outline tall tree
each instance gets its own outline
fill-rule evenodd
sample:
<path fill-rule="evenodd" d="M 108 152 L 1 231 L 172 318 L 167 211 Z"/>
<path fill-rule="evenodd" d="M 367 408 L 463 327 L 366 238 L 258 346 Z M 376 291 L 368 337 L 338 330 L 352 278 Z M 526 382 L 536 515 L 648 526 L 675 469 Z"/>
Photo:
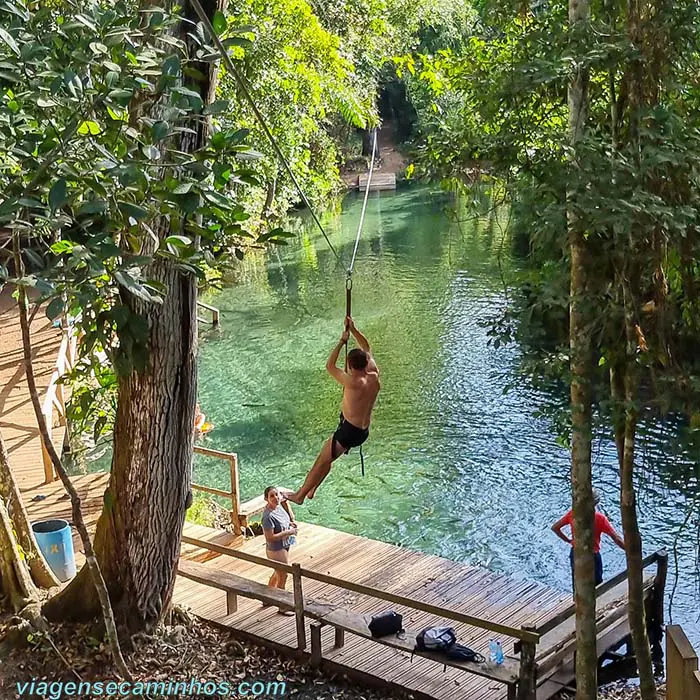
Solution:
<path fill-rule="evenodd" d="M 157 255 L 144 271 L 152 286 L 165 290 L 161 302 L 156 304 L 123 285 L 119 290 L 122 307 L 145 327 L 147 358 L 144 367 L 133 367 L 119 377 L 112 466 L 104 509 L 97 526 L 95 548 L 119 622 L 131 632 L 150 629 L 160 620 L 172 597 L 186 508 L 190 505 L 194 413 L 197 391 L 197 323 L 196 316 L 197 278 L 193 271 L 185 269 L 178 261 Z M 94 616 L 98 604 L 93 585 L 83 569 L 72 584 L 46 608 L 50 615 Z M 215 101 L 218 64 L 191 62 L 183 86 L 196 94 L 203 109 Z M 199 112 L 177 138 L 177 150 L 191 154 L 205 145 L 208 137 L 207 120 Z M 153 257 L 163 241 L 181 232 L 182 223 L 164 216 L 153 222 L 154 236 L 143 244 L 139 255 Z M 184 2 L 176 32 L 191 56 L 197 55 L 197 39 L 191 31 L 198 19 L 191 3 Z M 130 105 L 129 122 L 157 121 L 165 111 L 162 103 L 135 98 Z M 223 1 L 202 3 L 211 22 L 223 6 Z M 144 2 L 140 10 L 147 12 L 152 3 Z"/>
<path fill-rule="evenodd" d="M 577 653 L 576 658 L 576 676 L 577 700 L 594 700 L 597 696 L 597 662 L 595 616 L 596 607 L 593 544 L 594 504 L 591 475 L 592 403 L 591 387 L 593 376 L 593 359 L 591 339 L 591 263 L 584 221 L 581 216 L 576 190 L 568 189 L 567 194 L 567 216 L 570 254 L 570 303 L 569 326 L 572 431 L 571 440 L 571 472 L 575 537 L 574 549 Z M 569 28 L 574 44 L 574 71 L 568 87 L 569 125 L 573 164 L 575 170 L 578 146 L 584 137 L 588 112 L 589 69 L 576 53 L 587 33 L 589 16 L 589 0 L 569 0 Z"/>

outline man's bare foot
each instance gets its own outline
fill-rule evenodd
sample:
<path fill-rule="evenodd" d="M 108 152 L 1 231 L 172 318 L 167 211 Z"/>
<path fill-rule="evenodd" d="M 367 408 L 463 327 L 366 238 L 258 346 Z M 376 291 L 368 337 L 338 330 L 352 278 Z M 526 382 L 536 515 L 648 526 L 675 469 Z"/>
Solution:
<path fill-rule="evenodd" d="M 298 505 L 302 505 L 306 497 L 299 495 L 299 492 L 290 492 L 283 495 L 288 500 Z"/>

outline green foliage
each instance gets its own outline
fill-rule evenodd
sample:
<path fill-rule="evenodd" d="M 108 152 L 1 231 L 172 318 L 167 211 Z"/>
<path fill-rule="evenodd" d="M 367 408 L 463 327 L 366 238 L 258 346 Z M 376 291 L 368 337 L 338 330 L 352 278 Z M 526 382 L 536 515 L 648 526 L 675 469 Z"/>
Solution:
<path fill-rule="evenodd" d="M 212 500 L 201 493 L 196 493 L 193 498 L 192 504 L 187 511 L 186 520 L 190 522 L 208 527 L 212 527 L 216 525 L 214 515 L 210 504 Z"/>
<path fill-rule="evenodd" d="M 330 124 L 339 115 L 350 124 L 363 128 L 373 114 L 373 100 L 361 99 L 353 85 L 354 65 L 341 51 L 339 38 L 322 26 L 309 4 L 303 0 L 274 0 L 270 2 L 247 0 L 236 8 L 237 13 L 228 20 L 231 28 L 256 26 L 255 41 L 246 50 L 243 72 L 256 102 L 281 149 L 311 200 L 318 202 L 333 192 L 339 183 L 337 146 L 328 133 Z M 230 76 L 224 76 L 220 89 L 221 95 L 233 99 L 236 110 L 221 114 L 221 121 L 230 129 L 246 129 L 263 156 L 253 167 L 264 187 L 251 191 L 246 203 L 247 210 L 255 219 L 283 214 L 298 201 L 298 195 L 247 103 L 237 97 L 237 86 Z M 275 196 L 268 200 L 268 185 Z"/>
<path fill-rule="evenodd" d="M 525 251 L 532 267 L 522 281 L 521 294 L 495 326 L 493 340 L 518 338 L 534 352 L 526 358 L 528 368 L 544 382 L 551 376 L 567 377 L 569 280 L 566 214 L 568 193 L 585 230 L 593 275 L 588 303 L 595 322 L 591 327 L 601 408 L 605 413 L 609 366 L 631 352 L 653 390 L 653 407 L 668 407 L 668 389 L 681 378 L 685 402 L 694 391 L 700 370 L 694 349 L 700 337 L 698 295 L 700 245 L 697 203 L 700 193 L 700 108 L 697 76 L 700 72 L 700 20 L 696 3 L 640 4 L 641 21 L 632 23 L 626 6 L 593 3 L 591 22 L 575 32 L 569 31 L 565 3 L 524 11 L 522 4 L 481 3 L 474 35 L 458 48 L 403 58 L 397 62 L 418 112 L 419 144 L 416 172 L 471 191 L 476 183 L 502 183 L 512 201 L 514 238 L 519 250 Z M 589 110 L 585 136 L 573 151 L 569 144 L 567 85 L 574 71 L 582 65 L 590 71 Z M 632 349 L 624 337 L 621 287 L 625 284 L 632 302 L 638 344 Z"/>
<path fill-rule="evenodd" d="M 203 267 L 226 259 L 229 247 L 240 243 L 245 214 L 232 196 L 233 186 L 253 177 L 249 162 L 256 157 L 244 143 L 245 134 L 225 130 L 216 132 L 210 143 L 194 151 L 187 147 L 202 122 L 203 102 L 197 87 L 215 54 L 199 25 L 187 34 L 180 32 L 180 18 L 156 8 L 141 12 L 133 2 L 118 2 L 112 5 L 61 3 L 47 8 L 11 0 L 0 8 L 5 29 L 0 44 L 0 148 L 6 155 L 0 175 L 0 224 L 19 232 L 29 273 L 16 283 L 37 287 L 50 302 L 46 310 L 52 319 L 65 312 L 80 320 L 83 356 L 103 349 L 120 371 L 145 366 L 147 333 L 144 321 L 122 302 L 125 294 L 158 304 L 167 290 L 147 276 L 149 264 L 158 257 L 173 261 L 184 271 L 201 276 Z"/>

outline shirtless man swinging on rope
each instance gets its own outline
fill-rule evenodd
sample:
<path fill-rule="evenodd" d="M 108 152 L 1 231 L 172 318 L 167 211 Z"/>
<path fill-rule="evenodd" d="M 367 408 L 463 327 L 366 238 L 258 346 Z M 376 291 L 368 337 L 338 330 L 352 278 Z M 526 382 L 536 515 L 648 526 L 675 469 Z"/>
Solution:
<path fill-rule="evenodd" d="M 347 317 L 345 330 L 330 355 L 326 365 L 327 370 L 344 388 L 339 426 L 333 435 L 327 440 L 302 486 L 298 491 L 286 495 L 287 499 L 297 504 L 302 504 L 306 498 L 312 499 L 318 487 L 330 472 L 332 464 L 338 457 L 349 452 L 351 448 L 361 446 L 368 439 L 371 415 L 380 387 L 378 367 L 370 353 L 370 347 L 366 338 L 355 326 L 351 317 Z M 351 333 L 361 348 L 351 349 L 347 356 L 348 370 L 344 371 L 336 366 L 340 351 L 347 342 Z"/>

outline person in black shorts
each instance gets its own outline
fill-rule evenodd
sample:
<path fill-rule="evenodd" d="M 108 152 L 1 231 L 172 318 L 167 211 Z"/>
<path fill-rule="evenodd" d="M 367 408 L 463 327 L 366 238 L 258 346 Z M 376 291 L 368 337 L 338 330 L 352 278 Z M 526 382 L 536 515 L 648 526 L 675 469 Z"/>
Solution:
<path fill-rule="evenodd" d="M 372 356 L 367 338 L 356 328 L 351 317 L 347 317 L 345 329 L 339 341 L 333 349 L 326 364 L 327 371 L 344 387 L 340 423 L 332 436 L 328 438 L 301 488 L 297 492 L 285 494 L 287 499 L 301 505 L 306 498 L 313 498 L 318 487 L 329 473 L 333 462 L 352 448 L 361 446 L 368 438 L 372 411 L 380 388 L 378 367 Z M 360 347 L 348 352 L 348 369 L 344 371 L 336 366 L 341 349 L 347 342 L 351 333 Z"/>

